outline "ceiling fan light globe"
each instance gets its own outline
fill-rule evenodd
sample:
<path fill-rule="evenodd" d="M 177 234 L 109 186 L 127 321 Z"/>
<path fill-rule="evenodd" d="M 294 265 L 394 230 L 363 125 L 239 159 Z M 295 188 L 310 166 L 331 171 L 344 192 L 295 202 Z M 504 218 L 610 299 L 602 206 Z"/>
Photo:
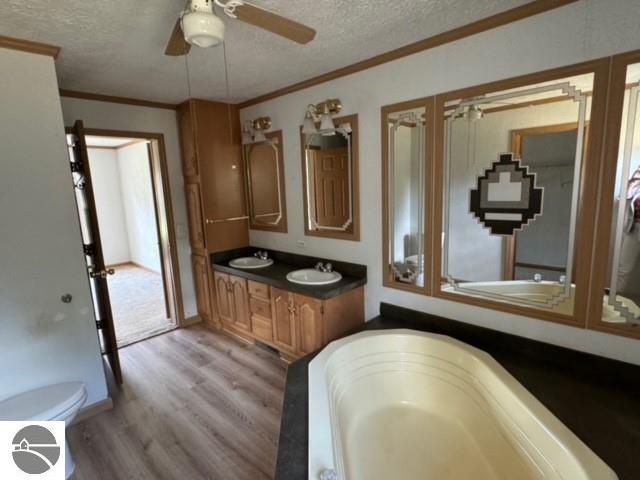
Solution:
<path fill-rule="evenodd" d="M 218 45 L 224 41 L 225 25 L 215 14 L 211 13 L 193 11 L 184 15 L 182 19 L 182 28 L 184 35 L 186 41 L 191 44 L 203 48 L 208 48 Z"/>

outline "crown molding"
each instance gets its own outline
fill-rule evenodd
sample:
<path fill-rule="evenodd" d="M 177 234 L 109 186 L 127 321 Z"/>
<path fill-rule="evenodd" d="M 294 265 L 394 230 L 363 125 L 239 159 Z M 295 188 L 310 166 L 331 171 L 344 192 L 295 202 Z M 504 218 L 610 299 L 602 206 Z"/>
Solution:
<path fill-rule="evenodd" d="M 22 39 L 5 36 L 0 35 L 0 47 L 10 49 L 50 56 L 56 59 L 61 51 L 60 47 L 48 44 Z"/>
<path fill-rule="evenodd" d="M 295 92 L 386 63 L 445 44 L 449 43 L 526 18 L 576 2 L 579 0 L 535 0 L 529 3 L 485 18 L 457 28 L 375 56 L 361 61 L 291 85 L 237 104 L 240 109 L 255 105 L 275 98 Z"/>
<path fill-rule="evenodd" d="M 63 97 L 76 98 L 80 99 L 122 104 L 147 107 L 173 110 L 177 110 L 177 105 L 168 103 L 158 102 L 125 97 L 113 96 L 94 93 L 77 91 L 64 89 L 60 89 L 60 96 Z"/>

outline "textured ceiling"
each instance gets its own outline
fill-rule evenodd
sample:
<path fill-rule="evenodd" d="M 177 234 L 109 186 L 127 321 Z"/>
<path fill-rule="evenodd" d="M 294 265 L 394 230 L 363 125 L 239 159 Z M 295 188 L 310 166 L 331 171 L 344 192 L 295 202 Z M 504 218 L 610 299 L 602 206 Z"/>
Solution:
<path fill-rule="evenodd" d="M 61 88 L 165 102 L 178 103 L 189 96 L 222 100 L 226 98 L 223 48 L 204 49 L 192 48 L 188 57 L 166 57 L 163 52 L 175 21 L 186 2 L 179 0 L 1 0 L 0 5 L 0 34 L 58 45 L 63 49 L 56 63 Z M 229 18 L 218 12 L 227 25 L 226 44 L 230 85 L 229 98 L 234 104 L 402 46 L 523 4 L 530 0 L 399 0 L 254 0 L 255 4 L 266 7 L 315 28 L 318 32 L 315 40 L 306 45 L 299 45 L 262 30 Z"/>

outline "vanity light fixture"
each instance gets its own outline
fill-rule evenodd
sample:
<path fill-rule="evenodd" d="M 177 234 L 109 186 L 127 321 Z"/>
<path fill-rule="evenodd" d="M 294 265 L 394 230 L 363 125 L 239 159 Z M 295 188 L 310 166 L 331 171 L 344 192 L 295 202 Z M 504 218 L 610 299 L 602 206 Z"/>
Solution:
<path fill-rule="evenodd" d="M 303 122 L 302 133 L 308 135 L 319 133 L 326 136 L 335 135 L 336 129 L 332 116 L 339 114 L 342 109 L 342 102 L 338 99 L 329 99 L 315 105 L 311 104 L 308 105 Z M 316 125 L 317 121 L 321 123 L 319 129 Z"/>
<path fill-rule="evenodd" d="M 253 120 L 248 120 L 244 122 L 242 133 L 242 143 L 246 145 L 247 144 L 256 143 L 266 141 L 266 138 L 264 134 L 265 131 L 271 128 L 272 124 L 272 119 L 268 116 L 264 116 Z"/>

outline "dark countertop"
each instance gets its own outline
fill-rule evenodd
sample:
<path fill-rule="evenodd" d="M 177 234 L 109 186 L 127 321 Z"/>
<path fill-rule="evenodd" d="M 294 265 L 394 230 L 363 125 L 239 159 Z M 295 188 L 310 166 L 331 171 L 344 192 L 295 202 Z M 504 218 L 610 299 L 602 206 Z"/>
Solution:
<path fill-rule="evenodd" d="M 570 429 L 624 480 L 640 480 L 640 367 L 504 333 L 382 303 L 380 316 L 364 324 L 363 330 L 376 329 L 409 328 L 448 335 L 488 352 L 542 403 Z M 291 364 L 288 368 L 276 469 L 275 480 L 308 480 L 308 364 L 316 354 L 311 354 Z"/>
<path fill-rule="evenodd" d="M 329 299 L 366 284 L 367 280 L 366 266 L 344 262 L 264 249 L 274 261 L 273 265 L 258 269 L 241 269 L 230 267 L 228 263 L 231 259 L 247 256 L 251 256 L 260 249 L 253 247 L 248 247 L 212 254 L 211 260 L 214 270 L 235 275 L 293 292 L 320 299 Z M 293 270 L 308 268 L 313 268 L 319 261 L 332 263 L 334 270 L 342 274 L 342 279 L 334 284 L 319 286 L 311 286 L 292 283 L 286 279 L 286 275 Z"/>

